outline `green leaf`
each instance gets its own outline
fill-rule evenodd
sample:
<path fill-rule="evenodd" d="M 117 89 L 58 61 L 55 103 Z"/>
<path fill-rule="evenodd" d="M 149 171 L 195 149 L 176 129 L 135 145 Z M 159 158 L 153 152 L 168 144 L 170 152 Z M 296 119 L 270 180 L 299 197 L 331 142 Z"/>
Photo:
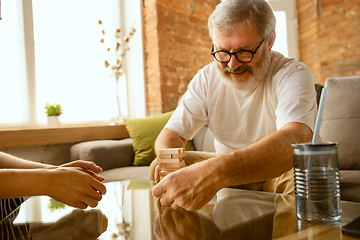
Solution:
<path fill-rule="evenodd" d="M 49 202 L 48 207 L 50 210 L 52 212 L 59 209 L 65 209 L 66 205 L 63 203 L 57 201 L 51 198 L 50 198 Z"/>

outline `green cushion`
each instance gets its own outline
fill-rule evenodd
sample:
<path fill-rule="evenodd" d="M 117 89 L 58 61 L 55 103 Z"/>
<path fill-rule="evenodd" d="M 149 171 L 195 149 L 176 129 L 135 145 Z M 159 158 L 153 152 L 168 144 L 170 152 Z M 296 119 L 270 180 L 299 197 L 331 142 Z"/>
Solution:
<path fill-rule="evenodd" d="M 140 166 L 150 165 L 151 162 L 155 159 L 154 144 L 157 137 L 165 125 L 172 115 L 173 111 L 156 116 L 136 119 L 129 119 L 125 120 L 125 125 L 133 142 L 134 160 L 133 165 Z M 195 151 L 192 141 L 188 141 L 185 147 L 185 151 Z"/>

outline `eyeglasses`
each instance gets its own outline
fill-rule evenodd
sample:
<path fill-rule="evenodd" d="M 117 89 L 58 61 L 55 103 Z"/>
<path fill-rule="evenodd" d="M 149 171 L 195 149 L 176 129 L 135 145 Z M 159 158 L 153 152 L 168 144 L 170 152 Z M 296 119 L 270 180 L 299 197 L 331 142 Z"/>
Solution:
<path fill-rule="evenodd" d="M 226 63 L 230 62 L 232 55 L 235 55 L 235 57 L 239 62 L 244 63 L 248 63 L 252 61 L 254 56 L 257 52 L 265 40 L 265 38 L 256 49 L 255 51 L 245 50 L 241 50 L 233 53 L 229 53 L 229 52 L 221 50 L 217 51 L 214 52 L 214 43 L 212 46 L 211 54 L 218 62 L 222 63 Z"/>

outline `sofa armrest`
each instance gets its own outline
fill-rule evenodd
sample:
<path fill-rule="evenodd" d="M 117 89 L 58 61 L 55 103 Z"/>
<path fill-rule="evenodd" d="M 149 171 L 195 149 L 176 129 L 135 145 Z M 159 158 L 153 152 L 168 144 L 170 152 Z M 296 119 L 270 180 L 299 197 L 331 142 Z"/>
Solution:
<path fill-rule="evenodd" d="M 116 140 L 100 140 L 84 142 L 75 144 L 70 148 L 70 152 L 71 160 L 81 160 L 92 161 L 98 165 L 104 170 L 128 166 L 132 166 L 134 160 L 134 156 L 131 137 L 126 139 Z"/>
<path fill-rule="evenodd" d="M 192 140 L 196 151 L 215 152 L 214 142 L 214 138 L 210 130 L 207 126 L 203 126 L 203 127 L 199 129 Z"/>

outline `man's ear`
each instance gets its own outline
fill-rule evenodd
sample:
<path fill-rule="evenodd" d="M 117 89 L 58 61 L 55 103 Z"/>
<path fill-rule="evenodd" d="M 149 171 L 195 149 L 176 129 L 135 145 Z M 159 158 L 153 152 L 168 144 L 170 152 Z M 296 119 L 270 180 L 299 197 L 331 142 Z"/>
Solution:
<path fill-rule="evenodd" d="M 270 36 L 268 42 L 268 47 L 270 53 L 271 51 L 271 50 L 274 44 L 276 37 L 276 33 L 274 30 L 273 32 Z"/>

